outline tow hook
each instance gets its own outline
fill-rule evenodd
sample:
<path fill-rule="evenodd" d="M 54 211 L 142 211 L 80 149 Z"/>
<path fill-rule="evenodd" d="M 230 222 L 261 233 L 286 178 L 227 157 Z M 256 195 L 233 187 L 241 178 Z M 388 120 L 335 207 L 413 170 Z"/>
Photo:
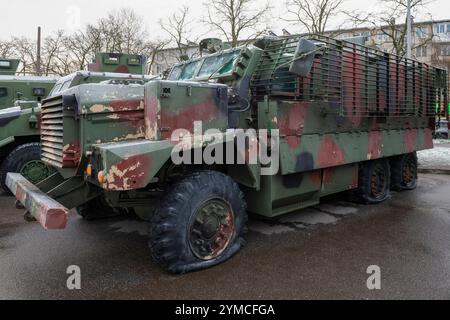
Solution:
<path fill-rule="evenodd" d="M 16 200 L 15 203 L 15 208 L 19 210 L 21 210 L 25 209 L 25 208 L 19 200 Z"/>
<path fill-rule="evenodd" d="M 24 216 L 24 220 L 27 222 L 33 222 L 37 221 L 28 211 L 26 212 L 25 212 Z"/>

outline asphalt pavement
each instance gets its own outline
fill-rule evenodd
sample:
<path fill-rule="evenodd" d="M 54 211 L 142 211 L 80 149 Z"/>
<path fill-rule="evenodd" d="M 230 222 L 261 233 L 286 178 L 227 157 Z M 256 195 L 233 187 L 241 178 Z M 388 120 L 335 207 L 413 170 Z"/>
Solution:
<path fill-rule="evenodd" d="M 0 299 L 260 299 L 450 299 L 450 175 L 422 174 L 418 190 L 393 194 L 391 199 L 378 206 L 363 206 L 347 202 L 342 194 L 327 199 L 319 206 L 307 209 L 271 221 L 251 216 L 246 247 L 236 256 L 227 262 L 211 269 L 180 276 L 173 276 L 164 272 L 151 260 L 147 246 L 147 224 L 132 216 L 91 222 L 85 221 L 71 213 L 68 229 L 61 231 L 45 231 L 36 223 L 24 222 L 21 212 L 15 209 L 13 198 L 0 195 Z M 68 290 L 66 269 L 73 265 L 79 266 L 81 273 L 81 290 Z M 367 268 L 372 265 L 379 266 L 381 271 L 381 290 L 369 290 L 367 286 Z"/>

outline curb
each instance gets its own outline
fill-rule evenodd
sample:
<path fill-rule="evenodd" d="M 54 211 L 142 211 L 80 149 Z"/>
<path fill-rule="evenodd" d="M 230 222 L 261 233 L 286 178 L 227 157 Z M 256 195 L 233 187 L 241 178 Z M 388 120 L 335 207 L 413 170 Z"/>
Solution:
<path fill-rule="evenodd" d="M 419 168 L 418 171 L 418 173 L 427 174 L 437 174 L 450 175 L 450 169 L 443 169 L 423 168 Z"/>

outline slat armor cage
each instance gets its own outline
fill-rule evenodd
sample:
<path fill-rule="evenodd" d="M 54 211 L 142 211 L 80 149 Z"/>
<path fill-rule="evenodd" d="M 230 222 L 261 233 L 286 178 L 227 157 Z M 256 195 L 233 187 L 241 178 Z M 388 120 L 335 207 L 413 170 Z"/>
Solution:
<path fill-rule="evenodd" d="M 364 117 L 403 117 L 407 116 L 430 117 L 443 113 L 447 105 L 448 80 L 446 71 L 414 60 L 404 58 L 375 49 L 343 40 L 339 40 L 317 35 L 308 36 L 290 36 L 267 40 L 262 57 L 251 82 L 252 95 L 257 102 L 267 97 L 277 99 L 319 102 L 323 107 L 323 112 L 346 116 L 350 115 Z M 308 77 L 300 77 L 289 72 L 289 62 L 293 60 L 299 41 L 302 37 L 313 42 L 321 48 L 315 55 L 312 69 Z"/>

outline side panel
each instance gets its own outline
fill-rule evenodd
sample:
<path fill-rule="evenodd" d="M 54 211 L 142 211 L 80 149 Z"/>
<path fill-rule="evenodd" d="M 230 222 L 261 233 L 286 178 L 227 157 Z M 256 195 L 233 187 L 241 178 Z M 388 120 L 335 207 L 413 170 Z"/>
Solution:
<path fill-rule="evenodd" d="M 408 153 L 433 147 L 432 138 L 432 130 L 429 126 L 428 118 L 410 117 L 393 118 L 382 121 L 376 118 L 361 118 L 357 120 L 352 116 L 345 116 L 326 114 L 320 112 L 326 107 L 326 103 L 314 102 L 296 102 L 282 101 L 277 103 L 274 119 L 280 131 L 280 161 L 282 174 L 288 174 L 308 171 L 355 163 Z M 260 111 L 264 103 L 260 102 Z"/>
<path fill-rule="evenodd" d="M 228 106 L 227 87 L 223 85 L 209 84 L 204 84 L 192 82 L 153 81 L 146 85 L 145 93 L 146 125 L 146 139 L 150 140 L 167 139 L 171 139 L 172 134 L 175 130 L 184 129 L 194 135 L 194 123 L 201 122 L 202 126 L 200 129 L 204 132 L 209 129 L 214 129 L 224 132 L 228 127 Z M 197 135 L 203 132 L 195 132 Z"/>

